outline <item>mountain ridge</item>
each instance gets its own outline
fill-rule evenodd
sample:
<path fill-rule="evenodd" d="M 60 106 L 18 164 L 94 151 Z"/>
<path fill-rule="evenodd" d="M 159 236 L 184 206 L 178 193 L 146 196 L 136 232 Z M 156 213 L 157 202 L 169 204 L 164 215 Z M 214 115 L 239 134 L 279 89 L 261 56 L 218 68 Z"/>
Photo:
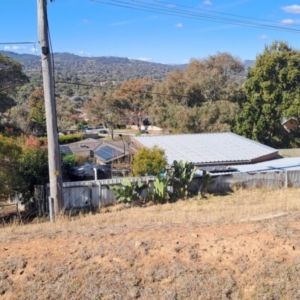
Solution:
<path fill-rule="evenodd" d="M 182 69 L 186 68 L 188 64 L 171 65 L 134 59 L 124 57 L 110 56 L 87 57 L 74 54 L 67 52 L 60 52 L 52 54 L 54 57 L 55 73 L 58 79 L 73 81 L 79 81 L 77 80 L 92 82 L 122 82 L 127 80 L 148 77 L 153 80 L 160 81 L 164 79 L 168 73 L 175 69 Z M 14 52 L 1 50 L 0 53 L 17 61 L 23 65 L 24 71 L 28 76 L 33 77 L 40 76 L 41 70 L 40 56 L 32 54 L 21 54 Z M 248 60 L 244 61 L 245 69 L 253 65 L 254 61 Z"/>

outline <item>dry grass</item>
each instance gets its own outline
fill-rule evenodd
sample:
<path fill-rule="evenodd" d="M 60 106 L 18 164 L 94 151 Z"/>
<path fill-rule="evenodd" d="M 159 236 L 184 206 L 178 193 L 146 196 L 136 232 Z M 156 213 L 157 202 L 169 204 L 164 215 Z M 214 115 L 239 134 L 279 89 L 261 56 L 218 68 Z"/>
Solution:
<path fill-rule="evenodd" d="M 90 214 L 73 217 L 63 217 L 54 224 L 42 223 L 23 225 L 14 224 L 0 230 L 0 299 L 194 299 L 300 299 L 300 230 L 300 211 L 299 190 L 294 189 L 287 190 L 238 190 L 227 196 L 210 196 L 205 200 L 194 199 L 161 205 L 125 209 L 121 206 L 107 207 L 99 214 Z"/>

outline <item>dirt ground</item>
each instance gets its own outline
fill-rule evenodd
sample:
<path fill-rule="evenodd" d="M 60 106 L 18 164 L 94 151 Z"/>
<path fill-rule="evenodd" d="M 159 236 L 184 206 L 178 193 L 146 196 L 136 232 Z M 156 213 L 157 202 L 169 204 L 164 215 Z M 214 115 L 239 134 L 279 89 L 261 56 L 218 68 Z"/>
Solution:
<path fill-rule="evenodd" d="M 300 299 L 300 204 L 298 204 L 300 190 L 292 190 L 291 192 L 265 191 L 237 191 L 234 196 L 212 197 L 207 200 L 197 200 L 181 201 L 177 203 L 143 208 L 119 209 L 108 209 L 100 214 L 75 217 L 66 217 L 54 224 L 44 223 L 24 225 L 10 225 L 0 229 L 0 299 Z"/>

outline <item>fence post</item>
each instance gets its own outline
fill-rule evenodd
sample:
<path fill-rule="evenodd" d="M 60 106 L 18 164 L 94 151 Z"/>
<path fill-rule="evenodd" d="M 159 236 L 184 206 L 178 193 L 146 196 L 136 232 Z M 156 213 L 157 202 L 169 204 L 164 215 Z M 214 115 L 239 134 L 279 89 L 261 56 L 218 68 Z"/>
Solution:
<path fill-rule="evenodd" d="M 52 199 L 50 195 L 48 199 L 49 199 L 49 209 L 50 221 L 52 224 L 54 220 L 53 219 L 53 212 Z"/>
<path fill-rule="evenodd" d="M 284 187 L 287 188 L 288 186 L 288 173 L 286 170 L 284 174 L 286 175 L 285 176 Z"/>
<path fill-rule="evenodd" d="M 19 219 L 20 222 L 21 220 L 21 216 L 19 208 L 18 203 L 16 203 L 16 209 L 17 215 Z"/>
<path fill-rule="evenodd" d="M 102 188 L 101 183 L 102 182 L 98 181 L 99 187 L 99 203 L 98 208 L 100 209 L 102 205 Z"/>
<path fill-rule="evenodd" d="M 89 202 L 90 210 L 93 210 L 93 202 L 92 204 L 93 196 L 93 184 L 91 184 L 93 183 L 89 184 Z"/>

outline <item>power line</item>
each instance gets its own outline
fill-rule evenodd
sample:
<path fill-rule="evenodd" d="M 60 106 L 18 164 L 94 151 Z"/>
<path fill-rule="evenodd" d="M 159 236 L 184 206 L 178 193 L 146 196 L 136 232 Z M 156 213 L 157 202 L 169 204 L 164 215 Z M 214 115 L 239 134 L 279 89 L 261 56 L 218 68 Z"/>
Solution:
<path fill-rule="evenodd" d="M 19 44 L 35 44 L 38 42 L 32 41 L 30 42 L 1 42 L 0 45 L 11 45 L 16 44 L 14 45 Z"/>
<path fill-rule="evenodd" d="M 213 13 L 217 14 L 231 16 L 246 19 L 261 21 L 271 23 L 282 24 L 282 23 L 275 21 L 268 20 L 259 18 L 245 16 L 234 14 L 227 13 L 211 10 L 200 8 L 183 5 L 177 3 L 173 3 L 159 0 L 154 0 L 154 1 L 162 3 L 169 5 L 173 5 L 190 9 L 200 11 L 204 11 L 208 13 Z M 294 24 L 289 24 L 292 26 L 300 27 L 300 25 Z"/>
<path fill-rule="evenodd" d="M 236 25 L 246 27 L 258 28 L 262 28 L 272 30 L 288 32 L 300 33 L 300 30 L 295 28 L 287 28 L 287 27 L 264 24 L 246 21 L 215 16 L 211 16 L 207 14 L 202 14 L 184 11 L 182 10 L 167 8 L 158 5 L 152 4 L 134 4 L 121 1 L 113 0 L 114 3 L 106 2 L 98 0 L 90 0 L 90 1 L 98 3 L 107 5 L 114 6 L 136 10 L 151 12 L 167 15 L 184 17 L 185 18 L 200 20 L 204 20 L 214 22 Z M 264 22 L 269 22 L 268 20 Z"/>
<path fill-rule="evenodd" d="M 170 14 L 171 11 L 171 15 L 181 16 L 188 18 L 206 20 L 213 21 L 221 23 L 225 23 L 238 25 L 251 27 L 255 27 L 273 29 L 287 31 L 294 31 L 299 32 L 299 30 L 291 28 L 287 28 L 275 26 L 264 24 L 260 24 L 251 22 L 247 22 L 239 20 L 224 18 L 220 17 L 210 16 L 206 14 L 197 14 L 176 9 L 166 8 L 158 5 L 152 4 L 133 4 L 115 0 L 113 1 L 116 2 L 128 5 L 128 4 L 131 6 L 125 6 L 128 8 L 132 8 L 137 9 L 133 7 L 135 6 L 136 7 L 149 8 L 149 6 L 153 6 L 154 8 L 150 7 L 150 9 L 154 9 L 155 11 L 160 13 L 165 12 L 163 13 L 168 12 L 165 14 Z M 98 2 L 100 1 L 94 0 L 91 1 Z M 139 2 L 141 1 L 135 0 L 135 2 Z"/>

